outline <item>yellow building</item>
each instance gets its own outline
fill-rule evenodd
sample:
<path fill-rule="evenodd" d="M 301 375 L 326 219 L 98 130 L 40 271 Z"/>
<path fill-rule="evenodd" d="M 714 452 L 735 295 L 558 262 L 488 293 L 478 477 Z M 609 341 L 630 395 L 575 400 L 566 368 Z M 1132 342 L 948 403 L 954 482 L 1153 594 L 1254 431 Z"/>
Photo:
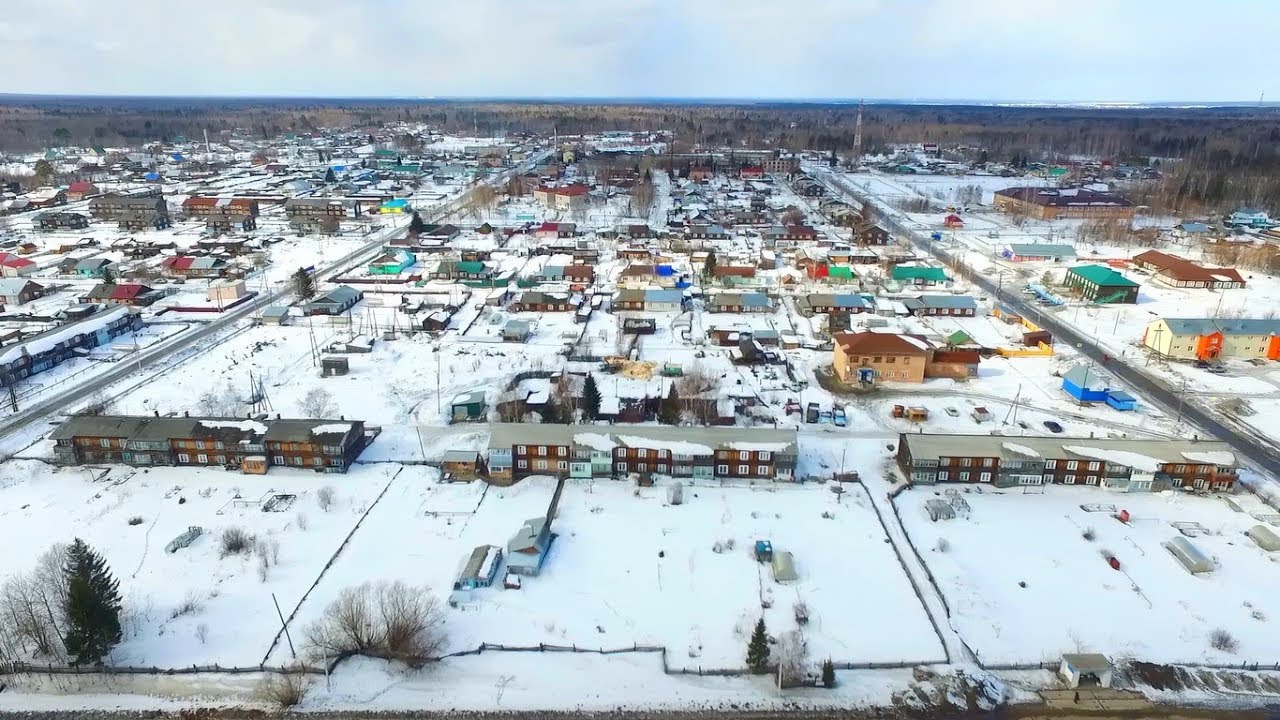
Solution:
<path fill-rule="evenodd" d="M 1142 341 L 1144 346 L 1165 357 L 1185 360 L 1248 359 L 1263 358 L 1273 360 L 1280 359 L 1280 319 L 1161 318 L 1150 322 L 1144 331 Z"/>

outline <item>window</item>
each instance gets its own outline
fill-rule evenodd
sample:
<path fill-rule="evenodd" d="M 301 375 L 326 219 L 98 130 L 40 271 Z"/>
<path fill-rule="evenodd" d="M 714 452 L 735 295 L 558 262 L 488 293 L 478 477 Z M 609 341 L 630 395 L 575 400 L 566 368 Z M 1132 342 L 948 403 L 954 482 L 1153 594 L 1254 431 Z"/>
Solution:
<path fill-rule="evenodd" d="M 750 459 L 750 453 L 745 451 L 739 453 L 739 459 L 744 461 Z"/>
<path fill-rule="evenodd" d="M 656 469 L 658 473 L 667 473 L 667 465 L 663 463 L 659 463 Z"/>
<path fill-rule="evenodd" d="M 273 464 L 280 465 L 284 465 L 285 461 L 284 456 L 277 455 L 273 457 Z M 186 462 L 187 460 L 185 455 L 180 454 L 179 458 L 181 462 Z"/>
<path fill-rule="evenodd" d="M 340 459 L 329 459 L 329 465 L 333 467 L 342 467 L 344 462 Z"/>
<path fill-rule="evenodd" d="M 716 465 L 716 473 L 720 475 L 727 475 L 729 471 L 729 465 Z"/>
<path fill-rule="evenodd" d="M 903 365 L 909 365 L 911 362 L 911 358 L 909 357 L 904 357 L 903 360 Z"/>
<path fill-rule="evenodd" d="M 756 469 L 756 475 L 762 477 L 766 477 L 770 474 L 768 466 L 764 465 L 759 465 Z"/>
<path fill-rule="evenodd" d="M 1045 464 L 1046 469 L 1050 469 L 1051 470 L 1056 468 L 1056 460 L 1047 460 Z"/>
<path fill-rule="evenodd" d="M 568 465 L 567 461 L 560 460 L 557 464 L 557 469 L 562 471 L 567 469 Z"/>
<path fill-rule="evenodd" d="M 970 478 L 970 472 L 960 472 L 958 478 L 959 482 L 968 482 Z"/>
<path fill-rule="evenodd" d="M 548 466 L 548 462 L 545 460 L 536 460 L 533 467 L 537 470 L 546 470 Z"/>
<path fill-rule="evenodd" d="M 991 478 L 991 472 L 982 472 L 980 475 L 980 482 L 990 482 Z"/>
<path fill-rule="evenodd" d="M 994 467 L 994 458 L 984 458 L 982 461 L 982 467 Z"/>
<path fill-rule="evenodd" d="M 891 364 L 895 364 L 896 362 L 896 356 L 887 356 L 886 361 L 887 363 Z"/>
<path fill-rule="evenodd" d="M 949 465 L 951 462 L 951 458 L 944 456 L 939 458 L 939 465 Z"/>
<path fill-rule="evenodd" d="M 317 456 L 312 459 L 313 466 L 318 467 L 322 467 L 324 463 L 323 458 Z"/>
<path fill-rule="evenodd" d="M 883 361 L 883 357 L 881 356 L 874 356 L 873 359 L 873 363 L 882 363 Z"/>
<path fill-rule="evenodd" d="M 637 472 L 648 472 L 648 463 L 637 463 Z"/>
<path fill-rule="evenodd" d="M 971 464 L 971 458 L 965 457 L 960 459 L 959 464 L 961 467 L 969 467 Z"/>
<path fill-rule="evenodd" d="M 528 465 L 527 460 L 519 460 L 517 463 L 517 467 L 520 469 L 527 469 Z"/>
<path fill-rule="evenodd" d="M 205 445 L 204 441 L 198 439 L 195 443 L 196 449 L 204 449 Z"/>
<path fill-rule="evenodd" d="M 1100 470 L 1100 463 L 1096 461 L 1090 462 L 1088 466 L 1088 470 L 1095 471 Z"/>
<path fill-rule="evenodd" d="M 190 459 L 189 455 L 185 453 L 181 453 L 177 455 L 179 463 L 189 463 Z M 276 457 L 277 464 L 283 464 L 283 458 Z"/>
<path fill-rule="evenodd" d="M 203 453 L 197 454 L 197 462 L 201 464 L 208 464 L 208 455 Z"/>
<path fill-rule="evenodd" d="M 1098 476 L 1094 475 L 1089 475 L 1086 479 L 1086 484 L 1091 485 L 1096 485 L 1098 482 Z"/>
<path fill-rule="evenodd" d="M 744 476 L 749 474 L 750 470 L 748 465 L 743 464 L 737 466 L 737 474 Z"/>
<path fill-rule="evenodd" d="M 647 458 L 647 450 L 642 448 L 637 450 L 637 458 Z"/>
<path fill-rule="evenodd" d="M 1076 470 L 1078 467 L 1078 462 L 1073 460 L 1067 462 L 1066 467 L 1067 470 L 1072 471 Z"/>
<path fill-rule="evenodd" d="M 618 472 L 627 472 L 628 466 L 626 462 L 617 462 L 617 468 Z"/>
<path fill-rule="evenodd" d="M 300 456 L 296 456 L 292 458 L 294 466 L 303 466 L 303 458 Z"/>
<path fill-rule="evenodd" d="M 759 460 L 768 462 L 771 458 L 771 453 L 766 451 L 759 452 Z"/>
<path fill-rule="evenodd" d="M 1076 475 L 1072 474 L 1069 474 L 1064 477 L 1065 484 L 1075 484 L 1076 480 Z"/>
<path fill-rule="evenodd" d="M 521 454 L 527 453 L 527 449 L 525 445 L 518 445 L 517 448 L 517 452 Z"/>
<path fill-rule="evenodd" d="M 547 456 L 547 446 L 538 446 L 537 451 L 538 456 Z"/>
<path fill-rule="evenodd" d="M 937 474 L 937 480 L 941 482 L 942 481 L 947 481 L 949 478 L 949 473 L 945 471 L 942 471 Z"/>

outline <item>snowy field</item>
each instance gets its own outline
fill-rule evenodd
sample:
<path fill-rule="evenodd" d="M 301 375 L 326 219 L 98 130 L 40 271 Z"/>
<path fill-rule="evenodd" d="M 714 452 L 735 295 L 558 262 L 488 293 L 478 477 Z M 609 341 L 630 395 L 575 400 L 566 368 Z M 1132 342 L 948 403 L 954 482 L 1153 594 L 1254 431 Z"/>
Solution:
<path fill-rule="evenodd" d="M 171 667 L 212 664 L 247 666 L 260 663 L 280 625 L 270 598 L 274 592 L 286 614 L 295 605 L 398 465 L 356 467 L 345 477 L 275 468 L 270 476 L 246 476 L 215 469 L 129 468 L 120 466 L 56 469 L 39 462 L 12 460 L 0 466 L 0 546 L 28 550 L 0 557 L 0 578 L 31 569 L 46 546 L 81 538 L 102 553 L 118 580 L 125 607 L 125 638 L 110 656 L 114 664 Z M 219 537 L 227 528 L 241 528 L 265 543 L 269 560 L 265 582 L 259 574 L 259 557 L 243 554 L 221 557 Z M 191 526 L 203 527 L 205 533 L 187 548 L 169 555 L 164 546 Z M 263 500 L 277 494 L 292 494 L 297 497 L 281 511 L 263 511 Z M 336 501 L 327 513 L 318 507 L 316 492 L 327 484 L 336 488 Z"/>
<path fill-rule="evenodd" d="M 984 663 L 1033 663 L 1055 660 L 1062 652 L 1096 652 L 1157 662 L 1211 663 L 1276 662 L 1280 633 L 1280 582 L 1275 559 L 1242 533 L 1260 522 L 1248 513 L 1271 515 L 1275 512 L 1248 495 L 1234 498 L 1247 512 L 1234 512 L 1222 498 L 1203 498 L 1178 493 L 1124 494 L 1093 488 L 1051 486 L 1042 494 L 982 487 L 962 495 L 971 507 L 970 517 L 932 522 L 924 509 L 927 500 L 942 496 L 943 488 L 916 488 L 896 499 L 907 532 L 939 583 L 952 611 L 951 623 Z M 1192 576 L 1162 544 L 1181 535 L 1173 523 L 1197 523 L 1200 535 L 1189 540 L 1216 563 L 1214 571 Z M 1219 628 L 1227 631 L 1240 643 L 1237 653 L 1212 649 L 1208 635 Z M 1128 525 L 1111 516 L 1121 509 L 1132 514 Z M 1105 554 L 1112 554 L 1120 561 L 1120 572 L 1109 567 Z M 1109 511 L 1086 512 L 1088 505 L 1104 505 Z"/>
<path fill-rule="evenodd" d="M 482 642 L 516 645 L 558 644 L 597 648 L 629 647 L 633 644 L 667 646 L 673 667 L 740 668 L 754 621 L 763 614 L 773 634 L 796 627 L 793 606 L 802 600 L 812 615 L 804 631 L 812 657 L 848 662 L 941 660 L 940 644 L 888 544 L 864 493 L 850 485 L 841 500 L 824 485 L 771 485 L 748 487 L 687 487 L 683 506 L 670 506 L 665 487 L 640 488 L 612 481 L 569 483 L 551 530 L 557 535 L 542 573 L 514 591 L 495 587 L 474 592 L 470 601 L 447 611 L 447 651 L 473 648 Z M 342 588 L 369 579 L 369 567 L 378 567 L 377 577 L 425 585 L 442 598 L 449 594 L 458 569 L 476 545 L 504 545 L 525 520 L 545 514 L 555 484 L 548 478 L 529 478 L 510 488 L 432 484 L 424 475 L 405 472 L 397 480 L 298 616 L 299 627 L 315 619 Z M 755 539 L 770 539 L 776 550 L 795 554 L 799 581 L 775 584 L 768 566 L 757 563 L 751 553 Z"/>

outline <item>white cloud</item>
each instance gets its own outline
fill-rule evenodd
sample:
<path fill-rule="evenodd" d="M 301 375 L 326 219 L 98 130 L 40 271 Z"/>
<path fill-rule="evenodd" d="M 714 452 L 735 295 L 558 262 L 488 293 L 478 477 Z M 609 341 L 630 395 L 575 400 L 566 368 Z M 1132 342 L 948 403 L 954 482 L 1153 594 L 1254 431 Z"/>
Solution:
<path fill-rule="evenodd" d="M 1269 0 L 1238 0 L 1229 13 L 1212 4 L 1187 0 L 652 0 L 223 0 L 215 3 L 190 0 L 8 0 L 0 40 L 9 56 L 30 61 L 31 72 L 7 73 L 4 89 L 10 92 L 138 94 L 355 96 L 597 96 L 834 97 L 1104 100 L 1248 100 L 1275 86 L 1276 64 L 1262 42 L 1220 44 L 1239 30 L 1235 20 L 1247 16 L 1252 27 L 1274 26 L 1280 18 L 1280 4 Z"/>

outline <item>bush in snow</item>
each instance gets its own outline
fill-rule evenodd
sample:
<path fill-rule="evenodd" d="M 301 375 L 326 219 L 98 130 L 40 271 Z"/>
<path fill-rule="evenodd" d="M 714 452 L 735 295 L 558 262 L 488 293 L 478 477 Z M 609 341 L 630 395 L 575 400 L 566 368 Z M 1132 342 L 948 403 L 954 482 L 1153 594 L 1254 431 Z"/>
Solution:
<path fill-rule="evenodd" d="M 195 630 L 195 636 L 202 645 L 206 644 L 208 637 L 208 625 L 204 623 L 200 623 Z"/>
<path fill-rule="evenodd" d="M 186 594 L 182 602 L 171 611 L 170 618 L 173 619 L 187 615 L 193 615 L 199 613 L 203 608 L 202 600 L 199 594 L 190 589 Z"/>
<path fill-rule="evenodd" d="M 1238 648 L 1238 641 L 1229 632 L 1224 629 L 1219 628 L 1211 632 L 1209 638 L 1209 643 L 1211 647 L 1222 652 L 1235 653 Z"/>
<path fill-rule="evenodd" d="M 945 538 L 939 538 L 935 546 L 935 550 L 941 553 L 945 553 L 949 551 L 950 547 L 949 541 Z"/>
<path fill-rule="evenodd" d="M 1096 534 L 1094 528 L 1088 526 L 1082 533 L 1082 538 L 1086 540 L 1092 542 L 1096 538 Z"/>
<path fill-rule="evenodd" d="M 258 687 L 256 693 L 259 700 L 273 705 L 282 710 L 294 707 L 301 703 L 309 688 L 310 683 L 307 677 L 300 673 L 285 673 L 287 674 L 267 676 Z"/>
<path fill-rule="evenodd" d="M 367 583 L 344 589 L 335 601 L 326 608 L 321 618 L 306 628 L 305 634 L 313 654 L 323 657 L 357 654 L 405 661 L 413 665 L 420 664 L 438 652 L 444 641 L 442 606 L 429 589 L 411 587 L 401 582 L 383 582 L 376 584 Z"/>
<path fill-rule="evenodd" d="M 299 512 L 296 517 L 296 522 L 299 528 L 304 531 L 308 530 L 309 525 L 307 516 L 303 513 Z"/>
<path fill-rule="evenodd" d="M 331 486 L 325 486 L 318 491 L 316 497 L 318 505 L 322 511 L 329 511 L 333 505 L 335 500 L 335 489 Z"/>
<path fill-rule="evenodd" d="M 252 534 L 242 528 L 232 527 L 224 530 L 220 539 L 220 557 L 237 554 L 246 554 L 251 553 L 257 541 Z"/>

